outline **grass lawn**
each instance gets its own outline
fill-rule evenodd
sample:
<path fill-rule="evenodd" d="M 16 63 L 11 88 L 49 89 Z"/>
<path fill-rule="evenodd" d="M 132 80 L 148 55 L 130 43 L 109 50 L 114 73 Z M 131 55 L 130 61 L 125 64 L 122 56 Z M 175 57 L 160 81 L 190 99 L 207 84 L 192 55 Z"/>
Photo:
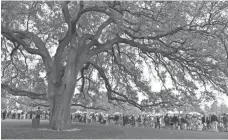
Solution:
<path fill-rule="evenodd" d="M 131 139 L 169 139 L 228 139 L 228 132 L 216 132 L 202 131 L 198 131 L 180 130 L 174 130 L 164 129 L 146 128 L 122 128 L 123 132 L 124 131 L 126 138 Z"/>
<path fill-rule="evenodd" d="M 31 120 L 5 120 L 0 122 L 2 126 L 1 133 L 1 138 L 4 139 L 93 139 L 114 139 L 116 138 L 121 139 L 125 138 L 130 139 L 183 139 L 228 139 L 228 132 L 213 132 L 195 131 L 173 130 L 162 129 L 146 128 L 134 128 L 124 127 L 113 125 L 91 124 L 73 123 L 72 127 L 74 128 L 81 129 L 78 131 L 69 131 L 59 132 L 47 130 L 42 130 L 43 129 L 48 127 L 48 121 L 41 121 L 41 126 L 41 130 L 36 129 L 31 127 Z"/>
<path fill-rule="evenodd" d="M 99 139 L 107 139 L 112 138 L 110 139 L 119 138 L 123 138 L 125 137 L 124 132 L 120 129 L 113 127 L 111 127 L 106 125 L 90 124 L 92 125 L 75 123 L 71 126 L 74 128 L 81 129 L 80 131 L 65 131 L 61 132 L 46 130 L 39 130 L 31 127 L 31 120 L 4 120 L 2 121 L 1 122 L 1 138 L 4 139 L 92 139 L 90 138 Z M 48 121 L 41 121 L 41 129 L 48 128 Z"/>

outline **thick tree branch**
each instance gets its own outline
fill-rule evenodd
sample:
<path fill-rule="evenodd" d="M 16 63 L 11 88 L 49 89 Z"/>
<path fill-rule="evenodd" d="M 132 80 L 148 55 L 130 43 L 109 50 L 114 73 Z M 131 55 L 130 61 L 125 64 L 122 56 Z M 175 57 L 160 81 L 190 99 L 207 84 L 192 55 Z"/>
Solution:
<path fill-rule="evenodd" d="M 110 84 L 108 79 L 105 74 L 104 70 L 99 66 L 91 62 L 87 62 L 90 63 L 93 67 L 94 65 L 95 70 L 96 68 L 98 72 L 105 82 L 106 90 L 107 88 L 108 99 L 110 100 L 114 100 L 123 102 L 127 102 L 135 106 L 136 107 L 140 108 L 138 109 L 143 109 L 145 107 L 154 106 L 158 106 L 164 104 L 172 104 L 173 106 L 172 102 L 164 102 L 166 101 L 158 102 L 154 102 L 153 104 L 143 105 L 139 104 L 135 101 L 130 99 L 125 95 L 113 90 Z M 113 93 L 117 95 L 122 98 L 119 98 L 112 96 L 112 92 Z M 181 105 L 179 104 L 174 104 L 177 105 Z"/>
<path fill-rule="evenodd" d="M 112 49 L 112 53 L 114 54 L 112 54 L 114 58 L 114 62 L 121 68 L 123 68 L 125 72 L 132 76 L 136 76 L 131 73 L 133 72 L 129 72 L 131 71 L 125 66 L 123 66 L 125 65 L 120 62 L 121 61 L 119 57 L 118 59 L 116 55 L 115 56 L 114 46 Z"/>
<path fill-rule="evenodd" d="M 16 99 L 13 100 L 18 103 L 23 105 L 35 107 L 39 106 L 42 107 L 40 106 L 45 107 L 49 107 L 49 105 L 44 103 L 39 103 L 39 100 L 37 103 L 37 101 L 33 101 L 27 100 L 28 101 L 21 100 L 23 101 Z"/>
<path fill-rule="evenodd" d="M 46 93 L 43 93 L 43 94 L 31 92 L 17 89 L 14 89 L 9 86 L 5 84 L 1 84 L 1 88 L 7 91 L 8 91 L 9 94 L 16 96 L 26 96 L 32 99 L 36 99 L 47 100 L 47 96 Z"/>
<path fill-rule="evenodd" d="M 165 33 L 156 35 L 154 36 L 138 36 L 134 35 L 131 33 L 126 29 L 121 29 L 123 32 L 133 39 L 148 39 L 155 40 L 159 39 L 163 37 L 170 36 L 180 31 L 185 30 L 184 27 L 178 27 L 174 29 Z"/>
<path fill-rule="evenodd" d="M 78 14 L 79 15 L 76 15 L 75 19 L 72 19 L 69 12 L 68 5 L 69 2 L 63 2 L 62 6 L 62 10 L 65 20 L 68 25 L 68 29 L 64 37 L 64 38 L 59 40 L 59 45 L 56 51 L 56 53 L 54 57 L 54 64 L 52 65 L 56 66 L 53 68 L 54 71 L 52 75 L 53 79 L 52 83 L 53 82 L 56 84 L 62 81 L 62 77 L 60 75 L 61 71 L 65 69 L 62 63 L 59 63 L 62 61 L 63 53 L 65 49 L 69 44 L 70 42 L 71 47 L 75 48 L 76 47 L 75 40 L 77 36 L 76 28 L 76 24 L 79 19 L 81 15 L 81 9 L 83 8 L 83 4 L 84 3 L 80 2 L 80 8 Z M 84 44 L 80 45 L 78 46 L 83 46 Z"/>
<path fill-rule="evenodd" d="M 39 106 L 42 107 L 40 106 L 45 107 L 51 107 L 49 106 L 51 105 L 42 103 L 34 102 L 36 103 L 32 102 L 31 102 L 27 104 L 23 102 L 16 100 L 15 100 L 17 103 L 29 106 L 35 107 Z M 107 111 L 107 109 L 99 107 L 87 106 L 80 104 L 73 103 L 72 105 L 71 103 L 71 107 L 78 107 L 76 106 L 82 107 L 86 109 L 100 110 Z"/>
<path fill-rule="evenodd" d="M 123 43 L 133 46 L 131 47 L 136 47 L 140 49 L 142 52 L 153 53 L 159 53 L 167 55 L 169 55 L 173 53 L 173 51 L 163 51 L 160 49 L 159 49 L 151 46 L 156 45 L 161 45 L 157 43 L 149 44 L 143 44 L 136 42 L 135 41 L 122 38 L 119 38 L 118 43 Z"/>
<path fill-rule="evenodd" d="M 40 51 L 38 49 L 34 49 L 30 48 L 30 46 L 23 40 L 17 36 L 13 32 L 6 28 L 2 26 L 1 27 L 1 33 L 8 39 L 13 42 L 16 42 L 23 46 L 26 51 L 31 54 L 42 55 Z"/>
<path fill-rule="evenodd" d="M 79 9 L 76 15 L 73 17 L 72 22 L 72 33 L 74 33 L 74 31 L 77 35 L 76 29 L 76 25 L 82 14 L 82 10 L 84 9 L 84 2 L 82 1 L 78 2 L 81 3 L 79 5 Z"/>
<path fill-rule="evenodd" d="M 11 57 L 16 53 L 20 46 L 18 43 L 17 46 L 15 42 L 13 42 L 15 48 L 13 48 L 10 54 Z"/>
<path fill-rule="evenodd" d="M 90 50 L 89 54 L 91 57 L 95 55 L 108 50 L 112 48 L 114 44 L 118 43 L 119 39 L 120 41 L 119 37 L 117 37 L 113 39 L 108 41 L 104 44 L 99 44 L 101 43 L 97 42 L 90 46 L 96 45 L 97 47 L 93 49 Z"/>
<path fill-rule="evenodd" d="M 65 1 L 63 2 L 62 3 L 62 10 L 65 20 L 68 25 L 68 27 L 71 23 L 71 16 L 69 12 L 68 5 L 70 1 Z"/>
<path fill-rule="evenodd" d="M 71 107 L 78 107 L 76 106 L 82 107 L 86 109 L 90 109 L 99 110 L 107 111 L 108 110 L 100 107 L 94 107 L 90 106 L 92 107 L 81 105 L 83 104 L 71 104 Z M 47 104 L 39 103 L 32 103 L 32 102 L 28 104 L 22 103 L 24 102 L 17 101 L 15 100 L 17 103 L 26 105 L 34 107 L 40 106 L 45 107 L 51 107 Z"/>
<path fill-rule="evenodd" d="M 5 70 L 9 67 L 11 63 L 9 63 L 9 60 L 5 67 L 2 66 L 2 74 L 1 76 L 2 80 L 4 76 L 5 78 Z"/>
<path fill-rule="evenodd" d="M 92 56 L 99 53 L 109 50 L 113 47 L 114 44 L 121 43 L 127 44 L 133 46 L 131 47 L 136 47 L 140 49 L 142 52 L 155 53 L 160 53 L 167 56 L 172 54 L 176 52 L 178 50 L 176 49 L 172 49 L 172 51 L 162 51 L 161 49 L 153 47 L 151 46 L 160 45 L 160 44 L 155 42 L 152 44 L 142 44 L 138 42 L 132 40 L 124 39 L 126 38 L 121 38 L 118 36 L 117 35 L 114 39 L 110 40 L 103 44 L 96 43 L 97 46 L 98 47 L 91 50 L 90 51 L 89 55 Z"/>
<path fill-rule="evenodd" d="M 27 56 L 25 56 L 25 53 L 24 55 L 23 50 L 19 49 L 21 53 L 24 57 L 25 61 L 24 59 L 25 62 L 26 68 L 27 71 L 28 69 Z"/>
<path fill-rule="evenodd" d="M 12 42 L 14 43 L 17 42 L 18 44 L 23 46 L 23 47 L 28 53 L 33 54 L 40 55 L 42 58 L 47 69 L 50 69 L 52 65 L 52 61 L 49 53 L 43 42 L 38 36 L 33 33 L 29 32 L 17 31 L 11 31 L 8 29 L 2 26 L 2 30 L 1 33 L 8 39 Z M 24 38 L 32 39 L 32 40 L 35 44 L 38 49 L 34 49 L 29 46 L 23 39 L 26 39 Z"/>
<path fill-rule="evenodd" d="M 85 79 L 84 75 L 84 71 L 88 69 L 89 65 L 89 63 L 88 63 L 81 69 L 80 73 L 81 71 L 82 84 L 81 89 L 80 87 L 80 92 L 83 92 L 84 91 Z"/>
<path fill-rule="evenodd" d="M 56 53 L 54 57 L 54 65 L 55 65 L 57 70 L 62 69 L 59 67 L 61 67 L 59 62 L 61 61 L 63 52 L 64 52 L 64 50 L 69 43 L 72 39 L 72 37 L 75 37 L 75 35 L 72 35 L 76 33 L 76 29 L 75 32 L 72 32 L 72 26 L 76 26 L 74 25 L 72 25 L 72 19 L 70 14 L 69 11 L 68 7 L 69 1 L 64 1 L 66 2 L 62 2 L 62 11 L 66 22 L 68 26 L 68 29 L 65 35 L 62 40 L 61 38 L 59 41 L 59 45 L 56 51 Z M 59 72 L 58 70 L 57 73 Z"/>
<path fill-rule="evenodd" d="M 109 16 L 110 17 L 112 17 L 112 15 L 110 11 L 109 12 L 107 7 L 103 7 L 93 6 L 94 7 L 89 7 L 82 10 L 81 13 L 81 14 L 92 11 L 97 12 L 103 13 Z"/>
<path fill-rule="evenodd" d="M 100 26 L 97 31 L 93 39 L 98 40 L 102 32 L 107 26 L 113 22 L 115 21 L 111 18 L 110 18 L 101 25 Z"/>
<path fill-rule="evenodd" d="M 78 106 L 88 109 L 101 110 L 106 111 L 108 110 L 100 107 L 93 107 L 85 106 L 81 104 L 73 104 L 70 106 Z"/>

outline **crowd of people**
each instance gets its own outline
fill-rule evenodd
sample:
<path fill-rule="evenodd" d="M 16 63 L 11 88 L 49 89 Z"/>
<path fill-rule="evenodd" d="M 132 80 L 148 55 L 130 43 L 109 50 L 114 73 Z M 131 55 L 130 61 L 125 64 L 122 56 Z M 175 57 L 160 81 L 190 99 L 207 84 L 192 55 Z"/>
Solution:
<path fill-rule="evenodd" d="M 175 115 L 177 114 L 171 115 L 167 114 L 163 116 L 164 115 L 156 116 L 147 114 L 139 115 L 129 115 L 115 114 L 93 113 L 89 113 L 83 112 L 85 113 L 74 113 L 72 116 L 72 120 L 85 123 L 96 122 L 104 124 L 115 124 L 124 126 L 141 127 L 151 127 L 160 129 L 165 128 L 173 129 L 192 130 L 214 131 L 227 131 L 228 129 L 228 116 L 227 114 L 223 114 L 218 116 L 217 117 L 215 113 L 207 116 L 206 115 L 200 116 L 202 115 L 192 115 L 188 114 L 184 115 L 183 114 Z"/>
<path fill-rule="evenodd" d="M 38 110 L 36 109 L 28 111 L 14 109 L 10 110 L 12 109 L 2 109 L 1 112 L 2 116 L 1 114 L 3 120 L 8 119 L 32 119 L 36 118 L 41 119 L 48 119 L 50 116 L 50 111 L 46 110 L 46 111 L 40 109 L 40 107 L 38 107 Z"/>
<path fill-rule="evenodd" d="M 116 114 L 94 113 L 88 113 L 84 112 L 82 113 L 74 113 L 72 116 L 72 120 L 75 121 L 86 123 L 97 122 L 103 124 L 115 124 L 124 126 L 139 127 L 149 127 L 161 129 L 164 128 L 172 129 L 193 130 L 214 131 L 227 131 L 228 129 L 228 114 L 222 114 L 218 116 L 214 113 L 207 116 L 206 115 L 200 116 L 202 115 L 179 114 L 175 114 L 171 115 L 169 114 L 156 116 L 154 115 L 145 114 L 139 115 L 130 115 Z"/>
<path fill-rule="evenodd" d="M 218 132 L 219 131 L 228 131 L 228 114 L 221 114 L 217 116 L 215 113 L 208 115 L 202 115 L 180 114 L 170 114 L 162 115 L 142 114 L 138 115 L 130 114 L 125 114 L 117 113 L 109 114 L 101 112 L 102 113 L 86 112 L 76 112 L 71 114 L 71 120 L 74 121 L 84 123 L 92 123 L 92 122 L 104 124 L 108 125 L 109 124 L 114 124 L 123 126 L 140 127 L 147 127 L 162 129 L 172 129 L 191 130 L 214 131 Z M 36 112 L 35 114 L 33 110 L 29 111 L 26 111 L 10 110 L 3 109 L 2 112 L 2 118 L 3 120 L 7 118 L 10 119 L 30 119 L 37 118 L 37 114 Z M 38 116 L 39 119 L 49 119 L 51 113 L 47 110 L 45 111 L 41 111 L 39 107 L 38 111 L 40 111 L 39 115 Z"/>

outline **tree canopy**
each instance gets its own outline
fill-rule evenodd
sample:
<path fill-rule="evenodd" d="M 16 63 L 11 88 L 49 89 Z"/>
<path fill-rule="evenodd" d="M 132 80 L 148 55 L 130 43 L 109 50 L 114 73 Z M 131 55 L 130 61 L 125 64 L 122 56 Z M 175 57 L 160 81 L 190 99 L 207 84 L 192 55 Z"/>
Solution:
<path fill-rule="evenodd" d="M 187 102 L 192 103 L 196 102 L 205 98 L 209 99 L 214 97 L 214 91 L 224 93 L 228 95 L 227 88 L 228 68 L 228 45 L 228 2 L 184 2 L 126 1 L 101 1 L 74 1 L 68 2 L 54 1 L 32 1 L 34 2 L 25 1 L 9 2 L 3 1 L 1 7 L 1 53 L 2 73 L 1 86 L 3 91 L 15 96 L 26 96 L 32 99 L 37 99 L 47 101 L 51 94 L 48 90 L 49 82 L 50 77 L 54 77 L 52 82 L 60 86 L 67 77 L 67 69 L 72 65 L 70 60 L 74 58 L 69 54 L 76 53 L 82 55 L 80 58 L 76 56 L 76 67 L 80 60 L 85 60 L 80 68 L 79 72 L 75 71 L 77 78 L 72 103 L 79 106 L 90 107 L 95 107 L 99 97 L 104 96 L 108 98 L 108 102 L 117 104 L 128 103 L 136 107 L 140 108 L 148 106 L 179 106 Z M 149 98 L 150 102 L 146 105 L 138 104 L 138 92 Z M 153 79 L 157 79 L 161 82 L 162 90 L 157 92 L 153 91 Z M 147 76 L 144 71 L 147 66 L 149 73 Z M 167 81 L 171 81 L 171 87 L 169 86 Z M 56 69 L 52 75 L 47 75 Z"/>

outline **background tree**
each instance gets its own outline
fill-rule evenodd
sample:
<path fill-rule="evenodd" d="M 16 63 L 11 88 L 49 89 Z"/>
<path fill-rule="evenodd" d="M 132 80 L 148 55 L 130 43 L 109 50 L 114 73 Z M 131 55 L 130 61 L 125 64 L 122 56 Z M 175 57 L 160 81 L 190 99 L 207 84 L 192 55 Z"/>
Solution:
<path fill-rule="evenodd" d="M 220 113 L 221 114 L 228 113 L 228 106 L 225 104 L 224 103 L 220 104 L 219 114 Z"/>
<path fill-rule="evenodd" d="M 77 102 L 85 104 L 96 99 L 102 90 L 106 91 L 109 102 L 125 102 L 141 109 L 147 106 L 174 105 L 181 105 L 187 100 L 192 103 L 201 100 L 195 94 L 201 86 L 205 89 L 199 93 L 203 96 L 214 97 L 213 89 L 227 94 L 227 53 L 227 2 L 155 2 L 151 1 L 145 2 L 121 2 L 117 1 L 109 2 L 27 2 L 2 2 L 1 34 L 2 64 L 2 88 L 12 95 L 28 97 L 48 101 L 51 109 L 51 116 L 50 125 L 51 129 L 58 130 L 70 128 L 70 108 L 72 103 Z M 153 92 L 150 85 L 153 78 L 158 78 L 164 88 L 159 92 Z M 145 106 L 138 103 L 138 92 L 151 99 L 151 103 Z M 144 66 L 149 68 L 149 77 L 143 76 Z M 173 86 L 167 86 L 169 78 Z M 40 77 L 41 73 L 45 73 L 45 77 Z"/>
<path fill-rule="evenodd" d="M 210 112 L 210 107 L 207 105 L 205 105 L 204 112 L 205 114 L 209 114 Z"/>

